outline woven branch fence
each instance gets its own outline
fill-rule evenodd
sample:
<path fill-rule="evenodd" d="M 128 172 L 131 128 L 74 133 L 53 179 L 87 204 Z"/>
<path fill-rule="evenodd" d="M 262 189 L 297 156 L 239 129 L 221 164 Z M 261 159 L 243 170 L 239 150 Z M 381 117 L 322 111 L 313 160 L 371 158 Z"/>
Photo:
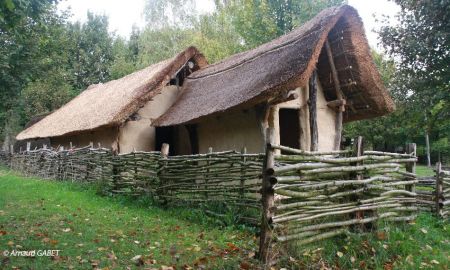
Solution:
<path fill-rule="evenodd" d="M 63 180 L 68 181 L 97 183 L 103 192 L 109 194 L 122 194 L 132 196 L 149 196 L 154 200 L 163 204 L 178 205 L 192 205 L 205 207 L 215 205 L 214 209 L 207 209 L 207 213 L 219 217 L 228 212 L 236 212 L 236 219 L 246 223 L 257 225 L 260 221 L 260 191 L 263 154 L 247 154 L 245 149 L 241 153 L 233 151 L 221 152 L 212 152 L 205 154 L 178 156 L 169 156 L 160 152 L 137 152 L 115 155 L 108 149 L 88 147 L 65 150 L 56 152 L 49 149 L 38 149 L 10 155 L 3 152 L 0 156 L 0 161 L 9 164 L 10 168 L 20 172 L 26 176 L 34 176 L 45 179 Z"/>
<path fill-rule="evenodd" d="M 22 172 L 25 176 L 36 176 L 42 178 L 77 182 L 98 183 L 104 192 L 111 194 L 124 194 L 134 196 L 150 196 L 153 200 L 166 205 L 191 205 L 204 208 L 207 213 L 220 217 L 225 217 L 224 212 L 208 209 L 207 205 L 219 205 L 219 209 L 232 210 L 237 220 L 248 223 L 260 225 L 260 237 L 259 254 L 262 261 L 270 265 L 280 253 L 287 253 L 294 245 L 297 250 L 308 244 L 350 232 L 361 232 L 375 227 L 378 221 L 409 221 L 415 218 L 418 210 L 431 211 L 448 218 L 450 209 L 450 172 L 437 165 L 435 177 L 417 178 L 415 172 L 416 153 L 415 144 L 408 145 L 404 154 L 362 150 L 362 137 L 357 139 L 353 149 L 323 152 L 309 152 L 273 144 L 273 131 L 268 130 L 268 143 L 265 154 L 247 154 L 245 150 L 241 152 L 229 151 L 203 154 L 180 156 L 168 156 L 168 145 L 160 152 L 135 152 L 127 154 L 115 155 L 108 149 L 88 147 L 55 152 L 49 149 L 42 149 L 11 154 L 0 152 L 0 162 L 7 164 L 14 170 Z"/>
<path fill-rule="evenodd" d="M 415 143 L 409 146 L 410 151 L 405 154 L 389 153 L 373 151 L 362 151 L 362 140 L 356 140 L 355 149 L 346 151 L 312 152 L 303 151 L 269 143 L 267 147 L 267 157 L 263 181 L 263 217 L 260 248 L 260 253 L 265 263 L 273 262 L 280 253 L 288 253 L 294 243 L 295 248 L 352 231 L 363 231 L 374 227 L 379 220 L 398 221 L 409 221 L 415 219 L 417 212 L 415 186 L 418 182 L 414 172 L 417 159 L 415 155 Z"/>

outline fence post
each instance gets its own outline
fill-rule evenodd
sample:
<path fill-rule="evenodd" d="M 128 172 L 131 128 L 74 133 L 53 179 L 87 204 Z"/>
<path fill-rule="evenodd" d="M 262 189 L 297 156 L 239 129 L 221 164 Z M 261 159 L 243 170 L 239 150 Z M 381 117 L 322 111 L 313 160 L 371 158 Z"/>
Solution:
<path fill-rule="evenodd" d="M 271 147 L 274 143 L 274 128 L 268 127 L 266 134 L 266 148 L 265 153 L 266 153 L 263 167 L 262 180 L 262 187 L 261 191 L 262 197 L 262 214 L 259 251 L 259 258 L 265 265 L 270 266 L 270 247 L 272 240 L 272 219 L 273 215 L 274 195 L 273 183 L 271 182 L 271 178 L 274 173 L 274 149 Z"/>
<path fill-rule="evenodd" d="M 416 158 L 416 144 L 414 143 L 410 143 L 406 145 L 406 150 L 407 154 L 413 154 L 414 158 Z M 415 162 L 410 162 L 406 163 L 405 168 L 406 166 L 406 171 L 415 174 L 416 172 L 416 162 L 414 161 Z M 415 184 L 410 184 L 412 185 L 408 185 L 405 187 L 407 191 L 414 192 L 415 192 Z"/>
<path fill-rule="evenodd" d="M 204 185 L 205 190 L 204 195 L 207 203 L 208 199 L 208 180 L 210 176 L 210 163 L 211 155 L 213 152 L 213 148 L 211 147 L 208 148 L 207 164 L 207 168 L 206 177 L 204 179 L 205 187 Z"/>
<path fill-rule="evenodd" d="M 359 136 L 354 139 L 353 150 L 353 156 L 355 157 L 359 157 L 363 155 L 363 136 Z M 355 214 L 355 218 L 360 219 L 364 219 L 365 215 L 365 211 L 357 211 Z M 360 173 L 355 173 L 357 174 L 352 176 L 358 180 L 363 180 L 364 176 Z M 366 227 L 366 225 L 362 224 L 358 226 L 361 231 L 363 231 Z M 355 166 L 363 165 L 362 161 L 351 164 Z M 358 195 L 355 195 L 354 199 L 359 201 Z"/>
<path fill-rule="evenodd" d="M 246 157 L 247 151 L 246 147 L 243 147 L 241 151 L 242 158 L 241 171 L 240 185 L 241 195 L 241 199 L 244 199 L 245 195 L 245 184 L 246 162 Z"/>
<path fill-rule="evenodd" d="M 442 203 L 444 198 L 443 197 L 443 185 L 441 175 L 441 169 L 442 171 L 441 163 L 440 162 L 436 163 L 436 178 L 435 197 L 435 201 L 436 213 L 440 218 L 442 214 L 442 210 L 443 206 Z"/>
<path fill-rule="evenodd" d="M 167 195 L 167 191 L 165 186 L 166 184 L 163 177 L 165 168 L 167 165 L 167 161 L 169 154 L 169 144 L 165 143 L 163 143 L 161 147 L 161 155 L 162 163 L 160 163 L 160 168 L 158 171 L 158 178 L 160 182 L 161 191 L 160 189 L 163 204 L 167 204 L 168 201 L 166 195 Z"/>

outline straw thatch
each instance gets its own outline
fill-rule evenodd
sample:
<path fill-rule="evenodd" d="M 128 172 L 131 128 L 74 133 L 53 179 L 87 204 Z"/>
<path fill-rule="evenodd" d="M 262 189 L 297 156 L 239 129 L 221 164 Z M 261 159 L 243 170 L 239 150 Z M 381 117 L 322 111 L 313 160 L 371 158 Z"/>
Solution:
<path fill-rule="evenodd" d="M 318 65 L 319 77 L 324 87 L 326 98 L 332 101 L 334 93 L 334 86 L 331 79 L 331 73 L 326 59 L 319 58 L 323 51 L 325 39 L 329 38 L 336 64 L 342 88 L 350 108 L 343 117 L 345 121 L 374 117 L 388 113 L 394 110 L 394 105 L 382 82 L 379 74 L 373 62 L 361 20 L 354 8 L 345 5 L 327 9 L 321 12 L 309 22 L 287 34 L 247 52 L 239 53 L 190 75 L 185 83 L 183 93 L 176 103 L 153 124 L 157 126 L 166 126 L 192 122 L 201 117 L 221 112 L 234 107 L 249 107 L 265 101 L 270 98 L 279 95 L 281 91 L 306 86 L 313 69 Z M 350 78 L 356 83 L 347 87 Z M 351 72 L 344 71 L 351 65 Z"/>
<path fill-rule="evenodd" d="M 185 65 L 187 61 L 193 59 L 197 68 L 203 67 L 207 64 L 205 59 L 196 48 L 190 47 L 172 58 L 153 65 L 124 77 L 120 79 L 101 84 L 92 85 L 78 96 L 56 111 L 17 135 L 18 140 L 37 138 L 53 137 L 77 133 L 83 131 L 87 131 L 108 126 L 116 126 L 120 124 L 161 91 L 162 87 L 165 86 L 176 73 L 181 68 Z"/>

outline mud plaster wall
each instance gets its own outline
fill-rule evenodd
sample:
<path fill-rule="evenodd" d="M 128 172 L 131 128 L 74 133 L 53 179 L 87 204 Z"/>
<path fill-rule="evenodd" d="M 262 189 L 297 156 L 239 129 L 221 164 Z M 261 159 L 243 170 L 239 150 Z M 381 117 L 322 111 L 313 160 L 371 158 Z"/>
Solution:
<path fill-rule="evenodd" d="M 151 127 L 152 120 L 156 119 L 164 113 L 171 107 L 178 97 L 181 88 L 173 85 L 164 87 L 159 95 L 157 95 L 143 107 L 137 111 L 137 120 L 127 120 L 120 129 L 119 136 L 119 145 L 120 153 L 128 153 L 134 150 L 139 151 L 154 151 L 155 143 L 155 127 Z"/>
<path fill-rule="evenodd" d="M 80 133 L 73 135 L 57 137 L 50 138 L 51 146 L 55 148 L 62 146 L 66 149 L 70 148 L 70 144 L 72 141 L 72 147 L 76 148 L 88 146 L 92 142 L 96 148 L 100 142 L 101 147 L 112 149 L 114 143 L 117 136 L 118 132 L 116 127 L 109 127 L 107 128 L 100 128 L 93 131 L 88 131 Z"/>
<path fill-rule="evenodd" d="M 204 153 L 208 152 L 209 147 L 213 147 L 213 151 L 221 151 L 232 150 L 241 151 L 243 147 L 246 147 L 248 153 L 261 153 L 264 149 L 264 141 L 260 126 L 260 120 L 258 117 L 255 109 L 251 109 L 247 110 L 238 110 L 232 111 L 216 116 L 211 116 L 206 118 L 197 124 L 198 137 L 199 141 L 199 152 Z"/>
<path fill-rule="evenodd" d="M 300 110 L 299 114 L 300 128 L 301 131 L 299 135 L 300 147 L 303 150 L 310 150 L 311 138 L 310 134 L 309 111 L 307 102 L 309 97 L 309 89 L 307 88 L 298 88 L 294 90 L 300 95 L 298 99 L 283 103 L 278 104 L 275 108 L 273 119 L 273 123 L 268 123 L 275 128 L 275 143 L 279 144 L 280 140 L 279 109 L 283 108 L 296 109 Z M 327 106 L 327 102 L 324 95 L 320 81 L 317 81 L 318 85 L 317 103 L 317 114 L 318 132 L 319 136 L 318 139 L 319 151 L 324 151 L 333 150 L 334 145 L 335 131 L 336 115 L 335 111 Z"/>

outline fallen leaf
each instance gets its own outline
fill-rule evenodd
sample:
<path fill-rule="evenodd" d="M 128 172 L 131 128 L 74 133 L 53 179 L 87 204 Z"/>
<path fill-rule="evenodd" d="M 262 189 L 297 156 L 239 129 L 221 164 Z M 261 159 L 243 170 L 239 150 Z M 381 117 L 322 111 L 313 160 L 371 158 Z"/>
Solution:
<path fill-rule="evenodd" d="M 66 228 L 61 231 L 65 232 L 69 232 L 72 230 L 70 228 Z"/>
<path fill-rule="evenodd" d="M 142 266 L 144 263 L 142 256 L 143 255 L 138 255 L 134 256 L 131 260 L 136 266 Z"/>
<path fill-rule="evenodd" d="M 386 270 L 392 270 L 393 268 L 393 264 L 391 262 L 387 262 L 383 265 L 383 269 Z"/>
<path fill-rule="evenodd" d="M 245 262 L 241 262 L 240 267 L 240 269 L 247 270 L 249 270 L 251 266 L 250 265 L 249 263 L 244 261 Z"/>
<path fill-rule="evenodd" d="M 342 252 L 339 251 L 335 254 L 337 254 L 337 256 L 341 258 L 341 256 L 342 258 L 344 254 Z"/>
<path fill-rule="evenodd" d="M 380 240 L 385 240 L 386 238 L 386 233 L 382 231 L 380 231 L 376 233 L 377 239 Z"/>
<path fill-rule="evenodd" d="M 429 233 L 428 232 L 426 229 L 422 228 L 421 231 L 425 234 Z"/>
<path fill-rule="evenodd" d="M 6 231 L 2 230 L 0 230 L 0 236 L 6 235 L 8 233 Z"/>
<path fill-rule="evenodd" d="M 440 263 L 438 261 L 433 259 L 432 261 L 431 259 L 431 263 L 434 264 L 438 265 Z"/>

